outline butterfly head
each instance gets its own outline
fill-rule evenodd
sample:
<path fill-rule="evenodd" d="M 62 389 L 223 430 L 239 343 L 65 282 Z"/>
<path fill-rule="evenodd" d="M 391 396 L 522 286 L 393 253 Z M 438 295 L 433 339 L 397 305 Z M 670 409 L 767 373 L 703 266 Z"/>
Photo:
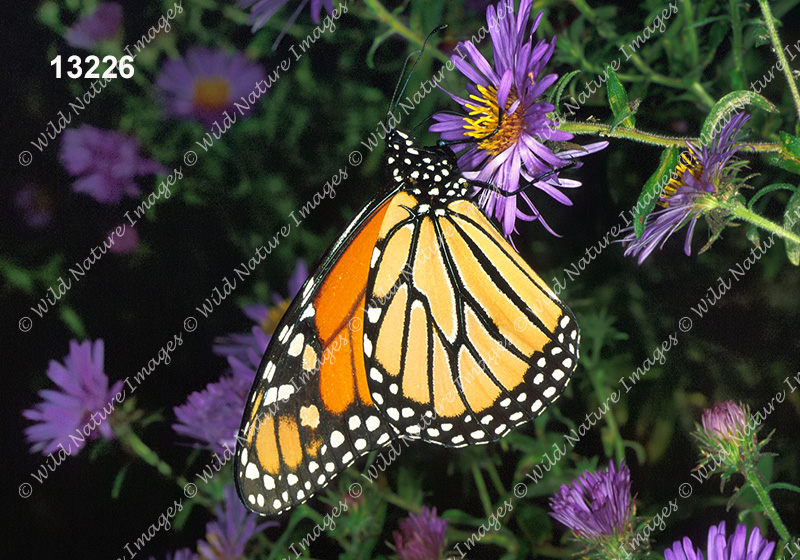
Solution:
<path fill-rule="evenodd" d="M 458 168 L 456 157 L 451 148 L 445 146 L 419 147 L 402 131 L 395 129 L 387 137 L 386 162 L 393 181 L 399 183 L 406 189 L 418 195 L 447 199 L 466 196 L 470 186 Z"/>

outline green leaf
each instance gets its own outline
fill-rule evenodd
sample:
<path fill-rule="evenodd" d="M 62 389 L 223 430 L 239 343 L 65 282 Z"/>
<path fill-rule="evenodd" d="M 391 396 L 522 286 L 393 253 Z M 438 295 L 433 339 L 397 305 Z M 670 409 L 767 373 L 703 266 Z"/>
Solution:
<path fill-rule="evenodd" d="M 784 227 L 793 233 L 800 234 L 800 190 L 797 190 L 792 196 L 787 204 L 784 216 Z M 800 265 L 800 244 L 786 240 L 786 246 L 787 256 L 790 262 L 796 266 Z"/>
<path fill-rule="evenodd" d="M 619 79 L 611 66 L 607 64 L 606 68 L 607 82 L 607 93 L 610 106 L 614 115 L 614 119 L 611 125 L 612 130 L 619 126 L 630 129 L 635 128 L 635 121 L 627 93 Z"/>
<path fill-rule="evenodd" d="M 33 279 L 32 274 L 28 271 L 18 267 L 9 261 L 0 258 L 0 270 L 8 282 L 27 293 L 31 294 L 33 290 Z"/>
<path fill-rule="evenodd" d="M 366 59 L 367 67 L 371 69 L 375 69 L 374 61 L 374 57 L 375 53 L 380 46 L 384 42 L 389 38 L 393 36 L 395 32 L 393 29 L 388 29 L 383 33 L 379 35 L 374 39 L 372 44 L 367 54 Z"/>
<path fill-rule="evenodd" d="M 760 237 L 757 226 L 753 226 L 747 231 L 746 236 L 756 247 L 760 247 Z"/>
<path fill-rule="evenodd" d="M 800 138 L 781 131 L 780 132 L 780 147 L 778 153 L 771 156 L 770 163 L 796 174 L 800 174 Z"/>
<path fill-rule="evenodd" d="M 563 91 L 572 79 L 572 78 L 581 73 L 581 70 L 576 70 L 564 75 L 559 79 L 554 88 L 550 88 L 550 93 L 547 99 L 548 102 L 553 104 L 556 108 L 556 112 L 558 113 L 558 109 Z"/>
<path fill-rule="evenodd" d="M 176 529 L 177 530 L 181 530 L 185 525 L 190 515 L 192 510 L 199 503 L 195 500 L 190 500 L 186 500 L 181 502 L 181 508 L 176 513 L 174 517 L 173 523 Z"/>
<path fill-rule="evenodd" d="M 769 163 L 774 166 L 779 167 L 787 171 L 800 175 L 800 163 L 797 162 L 791 159 L 787 159 L 778 154 L 773 154 L 769 159 Z"/>
<path fill-rule="evenodd" d="M 129 466 L 127 463 L 117 474 L 113 482 L 112 486 L 112 490 L 111 494 L 113 499 L 118 499 L 119 497 L 123 482 Z"/>
<path fill-rule="evenodd" d="M 721 98 L 711 109 L 704 123 L 701 131 L 700 140 L 702 145 L 709 145 L 714 137 L 720 132 L 723 127 L 730 119 L 727 118 L 730 113 L 739 111 L 744 107 L 748 105 L 754 105 L 763 109 L 769 112 L 778 113 L 780 112 L 772 103 L 762 96 L 754 92 L 745 90 L 738 90 L 730 93 Z"/>
<path fill-rule="evenodd" d="M 755 41 L 755 46 L 758 47 L 768 44 L 771 42 L 769 31 L 765 24 L 759 24 L 756 28 L 754 33 Z"/>
<path fill-rule="evenodd" d="M 800 162 L 800 138 L 794 136 L 780 130 L 780 153 L 797 161 Z"/>
<path fill-rule="evenodd" d="M 728 17 L 726 16 L 717 16 L 713 17 L 710 17 L 699 20 L 695 22 L 690 27 L 698 29 L 705 26 L 716 22 L 723 21 L 727 21 Z"/>
<path fill-rule="evenodd" d="M 773 184 L 762 188 L 757 191 L 755 195 L 751 198 L 747 205 L 748 209 L 752 210 L 755 202 L 765 195 L 771 192 L 778 190 L 788 190 L 794 192 L 796 188 L 792 185 L 787 183 L 782 183 L 778 184 Z"/>
<path fill-rule="evenodd" d="M 62 304 L 59 309 L 59 315 L 61 319 L 78 338 L 86 338 L 86 332 L 82 321 L 72 307 L 66 304 Z"/>
<path fill-rule="evenodd" d="M 644 231 L 646 217 L 654 207 L 663 189 L 669 181 L 674 171 L 678 164 L 678 156 L 679 150 L 677 146 L 671 146 L 662 153 L 661 160 L 657 169 L 646 182 L 635 207 L 634 224 L 634 231 L 639 239 Z"/>
<path fill-rule="evenodd" d="M 444 6 L 444 0 L 412 0 L 410 5 L 409 26 L 412 30 L 426 34 L 442 22 L 442 17 Z"/>
<path fill-rule="evenodd" d="M 768 485 L 770 486 L 765 487 L 765 491 L 770 492 L 774 489 L 783 489 L 793 491 L 800 494 L 800 487 L 787 483 L 778 482 Z"/>

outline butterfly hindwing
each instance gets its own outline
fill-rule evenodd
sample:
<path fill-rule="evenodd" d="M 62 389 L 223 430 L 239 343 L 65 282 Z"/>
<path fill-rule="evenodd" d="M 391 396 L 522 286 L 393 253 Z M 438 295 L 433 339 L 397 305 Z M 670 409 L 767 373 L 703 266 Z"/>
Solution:
<path fill-rule="evenodd" d="M 570 312 L 467 197 L 467 185 L 447 153 L 418 152 L 406 142 L 407 154 L 393 174 L 402 179 L 403 189 L 390 200 L 371 263 L 364 336 L 367 377 L 372 399 L 391 425 L 409 437 L 454 446 L 495 441 L 516 426 L 535 417 L 561 394 L 578 360 L 578 329 Z"/>

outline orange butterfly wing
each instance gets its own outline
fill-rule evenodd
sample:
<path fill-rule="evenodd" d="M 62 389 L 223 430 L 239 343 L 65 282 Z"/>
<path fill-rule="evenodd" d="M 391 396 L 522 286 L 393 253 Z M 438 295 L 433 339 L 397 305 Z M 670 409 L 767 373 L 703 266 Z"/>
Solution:
<path fill-rule="evenodd" d="M 389 442 L 394 433 L 384 422 L 374 407 L 368 391 L 363 358 L 363 314 L 370 258 L 388 203 L 384 200 L 373 203 L 359 214 L 322 260 L 322 265 L 306 282 L 278 325 L 265 353 L 249 396 L 237 445 L 235 478 L 239 495 L 248 508 L 262 514 L 275 515 L 303 502 L 326 485 L 358 457 Z"/>
<path fill-rule="evenodd" d="M 416 149 L 402 132 L 397 133 L 407 148 L 394 172 L 405 189 L 391 200 L 378 237 L 371 266 L 364 334 L 365 364 L 371 397 L 388 422 L 405 436 L 454 447 L 495 441 L 517 426 L 537 416 L 561 394 L 577 364 L 579 335 L 576 321 L 569 310 L 527 264 L 467 196 L 469 184 L 460 174 L 450 149 Z"/>

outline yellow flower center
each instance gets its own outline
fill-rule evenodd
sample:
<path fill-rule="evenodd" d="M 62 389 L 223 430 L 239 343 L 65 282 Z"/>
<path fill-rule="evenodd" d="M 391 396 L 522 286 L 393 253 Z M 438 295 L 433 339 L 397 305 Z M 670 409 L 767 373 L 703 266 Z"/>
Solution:
<path fill-rule="evenodd" d="M 493 157 L 503 152 L 518 141 L 524 129 L 523 110 L 519 105 L 511 115 L 507 112 L 518 98 L 514 88 L 510 91 L 501 119 L 497 96 L 497 88 L 478 85 L 478 89 L 482 96 L 471 95 L 470 99 L 474 100 L 477 104 L 466 105 L 473 117 L 465 119 L 468 124 L 464 126 L 466 135 L 482 140 L 477 144 L 480 149 L 490 153 Z"/>
<path fill-rule="evenodd" d="M 676 194 L 678 188 L 684 185 L 683 177 L 684 173 L 688 171 L 694 178 L 699 179 L 704 169 L 692 152 L 683 152 L 680 157 L 681 161 L 676 168 L 676 176 L 671 179 L 664 188 L 658 203 L 662 207 L 669 207 L 669 199 Z"/>
<path fill-rule="evenodd" d="M 288 298 L 277 305 L 270 308 L 268 314 L 262 322 L 261 325 L 262 330 L 267 334 L 273 334 L 279 322 L 287 310 L 291 302 Z"/>
<path fill-rule="evenodd" d="M 217 76 L 199 78 L 195 81 L 193 93 L 193 103 L 198 108 L 210 111 L 221 110 L 228 104 L 231 88 L 230 82 L 225 78 Z"/>

